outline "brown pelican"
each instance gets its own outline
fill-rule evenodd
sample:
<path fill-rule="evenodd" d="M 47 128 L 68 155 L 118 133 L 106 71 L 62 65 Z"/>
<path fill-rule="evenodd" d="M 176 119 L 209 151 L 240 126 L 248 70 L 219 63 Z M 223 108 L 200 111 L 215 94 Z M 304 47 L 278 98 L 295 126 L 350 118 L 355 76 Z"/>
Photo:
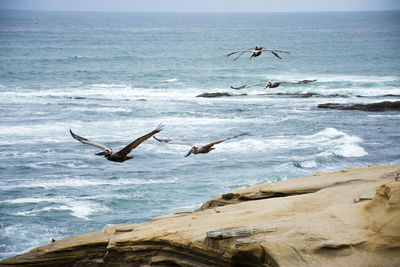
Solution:
<path fill-rule="evenodd" d="M 83 137 L 79 136 L 75 134 L 70 130 L 70 132 L 73 138 L 81 142 L 81 143 L 90 145 L 94 146 L 103 150 L 104 151 L 94 154 L 100 156 L 104 155 L 108 160 L 118 162 L 123 162 L 134 158 L 134 156 L 127 156 L 131 151 L 132 150 L 138 146 L 143 142 L 155 134 L 156 134 L 163 130 L 164 125 L 161 122 L 156 129 L 149 133 L 141 137 L 140 137 L 128 145 L 126 146 L 121 150 L 117 152 L 113 152 L 112 149 L 106 146 L 91 141 Z"/>
<path fill-rule="evenodd" d="M 271 82 L 270 80 L 266 82 L 262 82 L 250 85 L 244 85 L 239 87 L 235 87 L 231 86 L 231 90 L 232 89 L 238 90 L 247 88 L 260 85 L 265 85 L 264 89 L 269 88 L 275 88 L 279 86 L 283 83 L 296 84 L 306 84 L 308 83 L 317 81 L 315 78 L 314 80 L 310 80 L 292 81 L 283 81 Z"/>
<path fill-rule="evenodd" d="M 255 47 L 244 50 L 235 51 L 230 53 L 226 55 L 228 57 L 234 54 L 239 53 L 239 54 L 234 60 L 234 61 L 238 59 L 241 55 L 247 52 L 251 53 L 251 55 L 249 59 L 260 56 L 263 53 L 261 52 L 267 51 L 274 55 L 276 57 L 280 59 L 283 59 L 277 54 L 280 53 L 284 53 L 289 54 L 289 52 L 283 51 L 281 50 L 271 49 L 264 47 L 259 46 L 255 46 Z"/>
<path fill-rule="evenodd" d="M 193 153 L 194 154 L 204 154 L 209 152 L 214 149 L 216 148 L 212 147 L 215 145 L 223 142 L 230 139 L 236 138 L 243 135 L 247 135 L 249 133 L 241 133 L 241 134 L 231 137 L 230 137 L 220 140 L 210 143 L 206 145 L 201 146 L 195 145 L 191 143 L 186 142 L 176 141 L 165 139 L 160 139 L 153 136 L 153 138 L 160 142 L 163 142 L 171 144 L 178 144 L 192 146 L 191 150 L 184 156 L 186 157 Z"/>

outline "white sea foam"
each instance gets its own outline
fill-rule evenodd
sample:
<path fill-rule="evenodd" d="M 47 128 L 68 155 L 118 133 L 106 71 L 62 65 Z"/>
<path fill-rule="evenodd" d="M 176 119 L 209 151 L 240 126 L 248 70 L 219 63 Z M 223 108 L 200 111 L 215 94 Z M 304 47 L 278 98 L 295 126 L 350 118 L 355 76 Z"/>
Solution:
<path fill-rule="evenodd" d="M 316 168 L 317 166 L 317 162 L 314 160 L 306 160 L 308 161 L 304 161 L 301 163 L 301 167 L 306 168 Z"/>
<path fill-rule="evenodd" d="M 368 154 L 359 144 L 363 142 L 363 141 L 360 137 L 347 135 L 347 134 L 334 128 L 327 128 L 317 133 L 309 136 L 303 136 L 303 139 L 307 141 L 306 144 L 314 143 L 318 145 L 322 150 L 329 153 L 331 152 L 338 156 L 349 157 L 362 157 Z"/>
<path fill-rule="evenodd" d="M 359 83 L 382 82 L 388 82 L 399 81 L 399 77 L 395 76 L 391 76 L 357 75 L 332 74 L 326 74 L 304 73 L 277 74 L 271 75 L 267 75 L 264 73 L 258 73 L 260 74 L 238 75 L 240 77 L 260 77 L 260 82 L 265 80 L 265 81 L 269 80 L 278 81 L 288 81 L 310 79 L 317 79 L 317 82 L 352 82 Z"/>
<path fill-rule="evenodd" d="M 179 80 L 176 78 L 170 78 L 172 79 L 168 79 L 161 81 L 164 82 L 171 83 L 176 82 Z"/>
<path fill-rule="evenodd" d="M 252 96 L 261 93 L 316 93 L 322 95 L 338 95 L 355 96 L 359 95 L 366 96 L 400 95 L 400 88 L 390 83 L 399 83 L 399 78 L 394 76 L 367 76 L 345 75 L 321 75 L 307 74 L 275 75 L 272 77 L 265 77 L 265 74 L 255 74 L 249 76 L 254 78 L 246 83 L 265 81 L 269 79 L 276 80 L 288 80 L 317 79 L 317 82 L 304 85 L 299 85 L 285 84 L 273 90 L 263 90 L 259 87 L 250 88 L 239 92 L 230 89 L 229 86 L 218 88 L 186 87 L 185 89 L 179 88 L 147 88 L 139 87 L 129 84 L 100 83 L 96 84 L 82 85 L 79 83 L 67 84 L 63 87 L 44 90 L 31 90 L 27 89 L 11 90 L 2 93 L 0 97 L 0 101 L 29 103 L 44 102 L 48 102 L 52 97 L 59 98 L 85 98 L 124 99 L 150 98 L 162 100 L 171 99 L 178 100 L 191 99 L 200 93 L 209 92 L 231 92 L 235 94 L 244 92 Z M 178 81 L 177 77 L 161 81 L 168 83 L 173 83 Z M 249 75 L 237 75 L 240 77 L 246 77 Z M 235 99 L 235 101 L 243 101 L 243 99 Z M 219 101 L 215 99 L 211 101 Z"/>
<path fill-rule="evenodd" d="M 2 189 L 8 190 L 18 188 L 39 188 L 52 189 L 60 187 L 66 187 L 77 188 L 82 187 L 105 186 L 135 185 L 154 184 L 161 184 L 176 183 L 178 180 L 178 178 L 162 179 L 141 179 L 133 178 L 129 179 L 125 178 L 117 179 L 113 180 L 80 178 L 69 178 L 61 179 L 59 176 L 56 180 L 51 180 L 30 182 L 25 181 L 22 183 L 5 184 L 1 185 Z M 45 201 L 43 199 L 33 198 L 27 198 L 15 201 L 33 201 L 32 203 Z"/>
<path fill-rule="evenodd" d="M 87 201 L 77 200 L 72 198 L 62 197 L 47 197 L 43 198 L 23 198 L 0 201 L 4 203 L 17 204 L 44 203 L 48 203 L 57 204 L 59 205 L 49 207 L 49 206 L 44 207 L 40 209 L 36 209 L 29 211 L 16 212 L 16 215 L 25 216 L 35 216 L 38 212 L 54 210 L 62 210 L 69 211 L 72 216 L 83 219 L 88 219 L 88 216 L 96 212 L 106 210 L 106 208 L 97 203 L 91 201 L 85 200 Z"/>
<path fill-rule="evenodd" d="M 284 135 L 271 137 L 263 139 L 257 138 L 250 136 L 244 136 L 237 139 L 227 141 L 218 145 L 221 149 L 215 150 L 216 154 L 219 151 L 229 151 L 237 153 L 259 152 L 268 151 L 275 152 L 304 149 L 306 151 L 311 149 L 315 151 L 314 156 L 324 156 L 335 155 L 345 157 L 362 157 L 368 154 L 360 144 L 364 141 L 360 137 L 347 135 L 347 134 L 334 128 L 327 128 L 312 135 L 296 136 L 286 136 Z M 305 164 L 310 167 L 314 164 L 310 158 L 310 162 Z M 292 153 L 288 152 L 289 156 Z"/>
<path fill-rule="evenodd" d="M 81 106 L 79 107 L 68 107 L 67 110 L 80 111 L 101 112 L 100 113 L 105 112 L 103 113 L 117 112 L 124 113 L 128 113 L 132 111 L 133 110 L 129 108 L 113 107 L 95 107 L 85 106 Z"/>

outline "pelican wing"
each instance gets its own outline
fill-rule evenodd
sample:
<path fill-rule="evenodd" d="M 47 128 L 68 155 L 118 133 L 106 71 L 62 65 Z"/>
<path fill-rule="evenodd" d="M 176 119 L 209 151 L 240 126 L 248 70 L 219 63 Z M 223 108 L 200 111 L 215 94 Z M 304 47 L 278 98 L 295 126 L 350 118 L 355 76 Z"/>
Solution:
<path fill-rule="evenodd" d="M 272 49 L 267 48 L 263 48 L 262 51 L 267 51 L 274 55 L 276 57 L 280 59 L 283 59 L 277 54 L 280 53 L 284 53 L 288 54 L 290 53 L 285 51 Z"/>
<path fill-rule="evenodd" d="M 183 145 L 194 146 L 194 144 L 186 142 L 178 141 L 171 140 L 167 139 L 162 139 L 156 138 L 154 135 L 153 137 L 154 139 L 160 142 L 162 142 L 172 144 L 178 144 Z"/>
<path fill-rule="evenodd" d="M 250 48 L 246 50 L 240 50 L 232 52 L 226 55 L 228 57 L 234 54 L 239 53 L 239 54 L 235 59 L 234 57 L 234 61 L 236 60 L 242 55 L 247 52 L 252 52 L 250 51 L 254 49 L 254 47 L 252 48 Z"/>
<path fill-rule="evenodd" d="M 269 52 L 273 51 L 279 53 L 291 54 L 289 52 L 281 50 L 267 48 L 263 48 L 262 51 L 269 51 Z"/>
<path fill-rule="evenodd" d="M 86 144 L 91 145 L 106 151 L 112 151 L 112 149 L 108 147 L 101 144 L 96 143 L 91 141 L 72 132 L 71 128 L 70 130 L 70 133 L 74 139 L 75 139 L 84 144 Z"/>
<path fill-rule="evenodd" d="M 244 50 L 240 50 L 232 52 L 226 55 L 228 57 L 234 54 L 239 53 L 243 53 L 248 52 L 254 49 L 255 48 L 251 48 Z"/>
<path fill-rule="evenodd" d="M 158 133 L 163 130 L 164 125 L 161 122 L 156 129 L 149 133 L 143 136 L 138 138 L 134 141 L 128 145 L 118 152 L 118 153 L 122 155 L 126 155 L 130 153 L 131 151 L 132 150 L 138 146 L 143 142 L 148 139 L 152 136 Z"/>
<path fill-rule="evenodd" d="M 270 51 L 274 56 L 280 59 L 283 59 L 274 51 Z"/>
<path fill-rule="evenodd" d="M 313 80 L 308 80 L 292 81 L 280 81 L 276 83 L 282 83 L 297 84 L 306 84 L 308 83 L 318 81 L 315 79 Z"/>
<path fill-rule="evenodd" d="M 231 137 L 230 137 L 220 140 L 210 143 L 206 145 L 204 145 L 204 147 L 208 147 L 209 148 L 215 145 L 223 142 L 227 140 L 236 138 L 240 136 L 247 135 L 250 133 L 241 133 L 241 134 Z"/>
<path fill-rule="evenodd" d="M 259 82 L 261 83 L 257 83 L 249 85 L 244 85 L 239 87 L 235 87 L 231 86 L 231 90 L 232 89 L 238 90 L 248 88 L 259 85 L 265 84 L 268 82 Z"/>

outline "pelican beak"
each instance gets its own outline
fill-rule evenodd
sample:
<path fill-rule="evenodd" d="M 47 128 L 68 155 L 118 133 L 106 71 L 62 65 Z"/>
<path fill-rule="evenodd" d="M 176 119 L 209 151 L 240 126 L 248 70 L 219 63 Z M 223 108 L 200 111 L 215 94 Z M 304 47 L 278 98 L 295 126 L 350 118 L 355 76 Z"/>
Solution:
<path fill-rule="evenodd" d="M 102 156 L 107 154 L 107 152 L 105 151 L 101 151 L 103 152 L 95 153 L 95 155 Z"/>
<path fill-rule="evenodd" d="M 187 157 L 195 151 L 196 151 L 196 147 L 194 147 L 184 156 Z"/>

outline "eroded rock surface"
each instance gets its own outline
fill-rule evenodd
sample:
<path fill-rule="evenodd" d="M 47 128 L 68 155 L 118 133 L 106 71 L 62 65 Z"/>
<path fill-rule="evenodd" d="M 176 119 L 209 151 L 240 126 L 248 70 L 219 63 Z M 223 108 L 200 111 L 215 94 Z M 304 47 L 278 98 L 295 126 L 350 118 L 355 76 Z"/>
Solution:
<path fill-rule="evenodd" d="M 352 110 L 373 111 L 385 111 L 396 110 L 400 110 L 400 101 L 383 101 L 383 102 L 367 104 L 348 104 L 330 103 L 320 104 L 319 103 L 318 108 L 328 108 L 333 109 L 348 110 Z"/>
<path fill-rule="evenodd" d="M 192 212 L 181 212 L 156 218 L 146 223 L 116 226 L 108 228 L 103 232 L 97 232 L 65 239 L 0 262 L 0 266 L 198 266 L 333 266 L 400 266 L 400 181 L 394 181 L 395 174 L 400 171 L 400 164 L 350 169 L 250 187 L 236 190 L 213 199 L 204 204 L 199 210 Z"/>

